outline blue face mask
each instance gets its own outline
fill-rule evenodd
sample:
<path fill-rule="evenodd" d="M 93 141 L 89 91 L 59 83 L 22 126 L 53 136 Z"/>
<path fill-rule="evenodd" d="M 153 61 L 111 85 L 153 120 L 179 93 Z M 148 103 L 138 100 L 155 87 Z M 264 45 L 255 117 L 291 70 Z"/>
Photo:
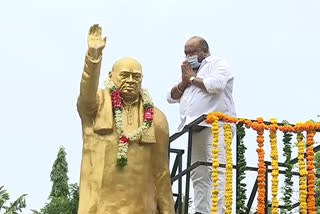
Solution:
<path fill-rule="evenodd" d="M 199 68 L 201 64 L 198 60 L 198 56 L 196 55 L 192 55 L 194 56 L 187 57 L 186 59 L 193 69 L 195 69 Z"/>

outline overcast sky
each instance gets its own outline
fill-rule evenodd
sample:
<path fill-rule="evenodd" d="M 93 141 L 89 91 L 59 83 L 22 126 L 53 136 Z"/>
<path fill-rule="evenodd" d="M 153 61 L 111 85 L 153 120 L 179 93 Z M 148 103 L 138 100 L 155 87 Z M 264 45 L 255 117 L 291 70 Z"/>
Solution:
<path fill-rule="evenodd" d="M 166 101 L 167 90 L 180 76 L 180 64 L 184 58 L 183 47 L 186 40 L 191 36 L 200 35 L 208 41 L 212 53 L 225 58 L 231 66 L 232 71 L 235 75 L 234 96 L 238 117 L 255 118 L 262 115 L 267 121 L 271 117 L 276 117 L 279 121 L 286 119 L 293 123 L 300 120 L 317 119 L 316 115 L 320 113 L 320 100 L 317 92 L 319 83 L 320 33 L 319 23 L 320 17 L 320 1 L 276 0 L 263 1 L 251 0 L 203 0 L 195 1 L 187 0 L 135 1 L 131 0 L 105 1 L 57 0 L 53 1 L 35 0 L 0 0 L 0 59 L 1 63 L 0 106 L 0 186 L 4 184 L 13 198 L 27 192 L 27 210 L 22 213 L 30 213 L 29 209 L 38 209 L 43 206 L 50 192 L 51 185 L 49 175 L 60 144 L 66 148 L 70 183 L 79 182 L 82 142 L 80 121 L 76 108 L 76 103 L 87 44 L 86 40 L 89 26 L 98 22 L 102 27 L 102 32 L 108 39 L 104 52 L 100 82 L 101 86 L 114 61 L 122 57 L 131 56 L 141 62 L 144 74 L 143 86 L 148 89 L 156 105 L 167 115 L 171 135 L 176 130 L 179 120 L 177 105 L 169 105 Z M 255 140 L 246 142 L 249 147 L 248 163 L 255 166 L 257 161 Z M 185 148 L 185 141 L 181 140 L 172 144 L 176 148 Z M 267 151 L 270 144 L 266 143 Z"/>

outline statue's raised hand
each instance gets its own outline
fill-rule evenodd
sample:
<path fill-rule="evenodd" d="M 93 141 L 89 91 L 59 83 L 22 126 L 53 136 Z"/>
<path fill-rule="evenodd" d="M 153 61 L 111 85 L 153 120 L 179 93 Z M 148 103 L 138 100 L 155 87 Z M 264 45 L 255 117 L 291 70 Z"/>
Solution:
<path fill-rule="evenodd" d="M 101 55 L 106 43 L 106 37 L 102 38 L 101 35 L 101 27 L 97 24 L 95 24 L 90 27 L 88 35 L 88 55 L 93 58 L 96 59 L 98 59 Z"/>

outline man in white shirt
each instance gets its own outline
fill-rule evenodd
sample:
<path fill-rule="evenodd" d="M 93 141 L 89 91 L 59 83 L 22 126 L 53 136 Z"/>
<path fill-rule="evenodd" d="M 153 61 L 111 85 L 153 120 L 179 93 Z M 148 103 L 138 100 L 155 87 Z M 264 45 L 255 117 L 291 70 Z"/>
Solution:
<path fill-rule="evenodd" d="M 210 54 L 209 48 L 207 43 L 202 37 L 194 36 L 186 42 L 184 50 L 186 59 L 181 66 L 181 72 L 182 76 L 181 81 L 170 89 L 167 99 L 169 103 L 180 103 L 180 115 L 181 123 L 178 129 L 180 130 L 186 125 L 203 114 L 215 111 L 219 111 L 231 116 L 236 116 L 234 103 L 232 97 L 233 83 L 234 77 L 225 61 L 221 58 Z M 194 195 L 194 201 L 196 214 L 211 214 L 211 191 L 212 187 L 211 172 L 211 167 L 201 166 L 190 172 L 193 183 Z M 211 153 L 212 145 L 211 125 L 203 122 L 193 129 L 192 140 L 193 143 L 192 148 L 191 163 L 199 161 L 212 161 Z M 219 167 L 218 172 L 219 177 L 218 180 L 219 184 L 218 207 L 217 213 L 224 213 L 225 206 L 224 201 L 225 169 Z M 219 121 L 219 141 L 218 145 L 219 151 L 218 157 L 219 163 L 225 163 L 225 147 L 223 131 L 223 123 Z M 233 124 L 232 129 L 233 136 L 235 132 L 235 127 Z"/>

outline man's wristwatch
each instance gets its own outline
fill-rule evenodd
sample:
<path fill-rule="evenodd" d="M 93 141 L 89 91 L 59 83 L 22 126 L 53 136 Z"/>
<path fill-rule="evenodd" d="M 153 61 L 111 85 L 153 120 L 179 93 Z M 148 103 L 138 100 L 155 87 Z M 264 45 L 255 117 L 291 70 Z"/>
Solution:
<path fill-rule="evenodd" d="M 192 85 L 195 78 L 195 76 L 191 76 L 189 79 L 189 81 Z"/>

